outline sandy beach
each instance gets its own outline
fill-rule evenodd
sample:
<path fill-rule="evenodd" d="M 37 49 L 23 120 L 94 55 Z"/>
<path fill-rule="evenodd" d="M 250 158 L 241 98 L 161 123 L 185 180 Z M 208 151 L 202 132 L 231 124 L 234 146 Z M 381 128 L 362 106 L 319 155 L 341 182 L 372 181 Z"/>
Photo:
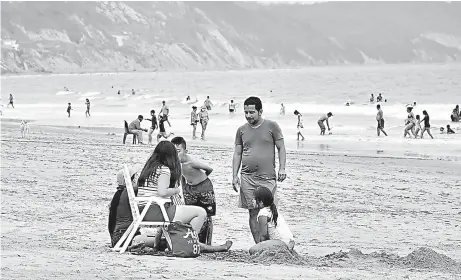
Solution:
<path fill-rule="evenodd" d="M 214 244 L 230 239 L 235 242 L 230 253 L 203 255 L 196 259 L 177 259 L 166 257 L 114 253 L 109 248 L 110 240 L 107 228 L 108 205 L 116 187 L 115 183 L 116 173 L 124 163 L 141 166 L 154 148 L 147 146 L 121 145 L 122 135 L 118 132 L 114 135 L 95 130 L 32 125 L 32 133 L 29 139 L 20 139 L 18 123 L 1 121 L 1 189 L 1 233 L 2 279 L 112 279 L 116 278 L 151 279 L 327 279 L 459 279 L 461 272 L 460 204 L 461 196 L 460 162 L 446 160 L 308 153 L 303 151 L 288 150 L 287 168 L 288 178 L 279 188 L 281 203 L 280 208 L 295 235 L 297 256 L 284 253 L 250 257 L 245 251 L 252 245 L 246 213 L 236 207 L 237 197 L 231 186 L 232 139 L 221 145 L 194 142 L 189 148 L 190 152 L 207 162 L 215 169 L 211 176 L 217 196 L 218 212 L 215 222 Z"/>

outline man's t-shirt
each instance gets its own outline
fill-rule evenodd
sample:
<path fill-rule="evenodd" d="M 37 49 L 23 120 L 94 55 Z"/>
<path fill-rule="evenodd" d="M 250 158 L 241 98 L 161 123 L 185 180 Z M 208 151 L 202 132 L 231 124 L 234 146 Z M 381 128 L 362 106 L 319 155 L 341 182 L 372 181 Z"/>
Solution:
<path fill-rule="evenodd" d="M 242 156 L 242 165 L 241 172 L 242 174 L 251 175 L 259 179 L 267 179 L 269 180 L 276 179 L 275 164 L 275 141 L 283 139 L 283 135 L 279 126 L 276 122 L 269 120 L 264 120 L 260 126 L 256 128 L 251 127 L 251 125 L 247 123 L 238 128 L 235 140 L 235 145 L 242 145 L 243 149 Z"/>
<path fill-rule="evenodd" d="M 140 125 L 140 121 L 141 120 L 137 119 L 133 121 L 129 124 L 128 128 L 130 131 L 133 130 L 139 130 L 141 129 Z"/>

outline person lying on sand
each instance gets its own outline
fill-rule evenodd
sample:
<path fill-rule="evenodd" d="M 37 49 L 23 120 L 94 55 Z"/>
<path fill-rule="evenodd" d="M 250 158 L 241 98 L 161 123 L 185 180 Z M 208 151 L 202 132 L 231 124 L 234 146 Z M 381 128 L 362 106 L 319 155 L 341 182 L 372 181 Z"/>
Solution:
<path fill-rule="evenodd" d="M 184 138 L 180 137 L 175 137 L 170 141 L 175 145 L 181 163 L 182 173 L 182 184 L 184 201 L 186 205 L 193 205 L 201 207 L 205 209 L 207 213 L 207 217 L 201 230 L 199 233 L 199 241 L 211 245 L 213 228 L 212 217 L 216 215 L 216 204 L 215 195 L 212 182 L 208 177 L 214 169 L 187 154 L 186 142 Z"/>
<path fill-rule="evenodd" d="M 135 193 L 137 197 L 150 197 L 154 196 L 164 198 L 170 198 L 174 195 L 179 193 L 179 188 L 176 187 L 181 175 L 181 167 L 175 147 L 170 141 L 163 141 L 157 145 L 154 151 L 146 163 L 140 174 L 129 168 Z M 122 169 L 117 176 L 119 186 L 114 196 L 110 205 L 109 226 L 109 232 L 111 235 L 111 242 L 114 247 L 133 221 L 128 194 L 125 187 L 126 185 L 123 175 Z M 190 224 L 197 233 L 201 228 L 206 217 L 206 211 L 200 207 L 189 205 L 177 205 L 166 203 L 165 208 L 170 220 Z M 220 246 L 213 246 L 200 243 L 201 253 L 228 251 L 232 245 L 232 241 L 228 241 Z M 145 217 L 145 221 L 159 221 L 163 220 L 160 208 L 156 205 L 152 205 L 147 212 Z M 154 239 L 156 238 L 138 232 L 132 242 L 134 244 L 155 244 Z M 140 203 L 139 210 L 142 211 L 145 205 Z"/>
<path fill-rule="evenodd" d="M 255 201 L 256 207 L 260 209 L 257 218 L 259 229 L 259 237 L 256 241 L 257 244 L 253 246 L 249 249 L 249 253 L 252 254 L 277 246 L 281 246 L 288 247 L 289 250 L 293 250 L 295 244 L 294 243 L 293 236 L 284 235 L 287 231 L 280 231 L 277 227 L 278 213 L 276 205 L 275 206 L 272 192 L 267 187 L 258 187 L 255 191 Z"/>

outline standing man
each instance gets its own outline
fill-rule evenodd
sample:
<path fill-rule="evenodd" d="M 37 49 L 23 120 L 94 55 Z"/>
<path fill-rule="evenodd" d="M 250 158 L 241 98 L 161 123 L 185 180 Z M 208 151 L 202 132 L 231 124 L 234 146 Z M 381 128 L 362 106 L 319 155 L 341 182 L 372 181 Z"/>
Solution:
<path fill-rule="evenodd" d="M 249 223 L 251 232 L 256 243 L 259 242 L 258 222 L 257 218 L 259 211 L 255 204 L 254 197 L 254 190 L 261 186 L 266 187 L 271 190 L 275 199 L 276 191 L 276 181 L 282 182 L 286 177 L 285 167 L 286 163 L 286 153 L 282 131 L 276 122 L 262 118 L 262 101 L 257 97 L 248 97 L 244 103 L 244 110 L 247 123 L 239 127 L 236 133 L 235 144 L 235 149 L 233 157 L 233 189 L 237 192 L 240 185 L 239 208 L 249 209 Z M 278 179 L 275 169 L 275 146 L 278 150 L 279 162 L 279 166 Z M 239 180 L 238 173 L 241 165 L 241 177 Z"/>
<path fill-rule="evenodd" d="M 168 119 L 169 111 L 169 107 L 167 106 L 165 101 L 162 101 L 162 107 L 159 114 L 159 119 L 161 118 L 168 123 L 171 128 L 171 125 Z"/>
<path fill-rule="evenodd" d="M 148 144 L 152 144 L 152 134 L 158 126 L 157 119 L 155 114 L 155 110 L 151 110 L 150 112 L 151 116 L 151 119 L 147 119 L 145 120 L 151 121 L 151 127 L 149 128 L 148 137 Z"/>
<path fill-rule="evenodd" d="M 90 102 L 88 98 L 87 97 L 85 104 L 87 108 L 85 114 L 87 117 L 90 116 Z"/>
<path fill-rule="evenodd" d="M 209 121 L 209 115 L 207 110 L 205 106 L 202 106 L 201 110 L 198 114 L 199 119 L 201 124 L 202 129 L 201 138 L 203 140 L 205 140 L 205 132 L 207 128 L 207 125 Z"/>
<path fill-rule="evenodd" d="M 10 93 L 9 100 L 9 104 L 8 102 L 7 107 L 8 109 L 9 105 L 13 106 L 11 107 L 14 108 L 13 99 L 12 93 L 11 95 Z"/>
<path fill-rule="evenodd" d="M 210 108 L 214 105 L 211 103 L 210 97 L 208 95 L 207 98 L 204 102 L 204 105 L 208 111 L 212 109 Z"/>
<path fill-rule="evenodd" d="M 138 140 L 139 144 L 143 144 L 143 140 L 142 131 L 147 132 L 147 129 L 142 129 L 140 125 L 140 124 L 143 120 L 143 116 L 139 114 L 138 118 L 131 122 L 128 127 L 129 131 L 137 135 Z"/>
<path fill-rule="evenodd" d="M 382 131 L 383 132 L 385 136 L 387 136 L 386 132 L 384 130 L 384 123 L 383 112 L 380 105 L 378 104 L 376 108 L 377 108 L 378 111 L 376 116 L 377 124 L 377 135 L 380 136 L 380 131 Z"/>
<path fill-rule="evenodd" d="M 196 139 L 196 133 L 197 123 L 199 122 L 199 118 L 197 114 L 197 108 L 196 106 L 192 106 L 192 109 L 190 123 L 193 128 L 192 135 L 193 137 L 191 138 Z"/>

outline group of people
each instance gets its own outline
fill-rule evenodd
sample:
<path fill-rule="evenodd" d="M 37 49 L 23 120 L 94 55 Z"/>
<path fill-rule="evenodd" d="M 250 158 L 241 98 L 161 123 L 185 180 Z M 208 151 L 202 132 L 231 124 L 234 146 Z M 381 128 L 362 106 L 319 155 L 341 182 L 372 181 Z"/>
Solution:
<path fill-rule="evenodd" d="M 292 234 L 287 234 L 287 230 L 279 230 L 281 226 L 278 221 L 280 215 L 277 210 L 277 183 L 286 180 L 286 153 L 283 135 L 277 122 L 262 118 L 262 101 L 257 97 L 248 97 L 244 103 L 244 111 L 247 122 L 236 130 L 235 147 L 232 164 L 232 172 L 233 176 L 232 185 L 235 191 L 240 193 L 238 206 L 249 211 L 249 226 L 256 245 L 250 248 L 250 254 L 276 246 L 285 246 L 293 250 L 294 242 Z M 160 141 L 140 172 L 130 167 L 130 174 L 137 197 L 153 197 L 167 198 L 172 201 L 165 206 L 169 220 L 190 224 L 199 235 L 200 248 L 202 252 L 226 251 L 233 245 L 231 240 L 219 246 L 211 246 L 212 228 L 212 217 L 216 215 L 216 200 L 212 182 L 209 178 L 213 168 L 189 155 L 186 142 L 183 137 L 175 137 L 170 141 Z M 128 228 L 133 220 L 123 174 L 119 173 L 117 177 L 118 187 L 110 205 L 108 229 L 113 247 Z M 160 208 L 156 205 L 152 205 L 147 211 L 145 221 L 162 221 L 163 217 Z M 142 233 L 137 233 L 133 242 L 148 244 L 152 244 L 152 237 Z M 279 164 L 278 175 L 275 170 L 275 147 L 278 152 Z M 140 205 L 141 212 L 145 205 Z M 180 193 L 183 193 L 183 198 L 179 197 Z"/>
<path fill-rule="evenodd" d="M 86 108 L 85 115 L 87 117 L 91 116 L 90 113 L 90 102 L 88 98 L 86 98 L 85 103 Z M 71 116 L 71 111 L 73 110 L 72 107 L 71 103 L 69 101 L 67 108 L 66 112 L 67 112 L 69 119 Z M 66 89 L 68 90 L 67 87 Z"/>

